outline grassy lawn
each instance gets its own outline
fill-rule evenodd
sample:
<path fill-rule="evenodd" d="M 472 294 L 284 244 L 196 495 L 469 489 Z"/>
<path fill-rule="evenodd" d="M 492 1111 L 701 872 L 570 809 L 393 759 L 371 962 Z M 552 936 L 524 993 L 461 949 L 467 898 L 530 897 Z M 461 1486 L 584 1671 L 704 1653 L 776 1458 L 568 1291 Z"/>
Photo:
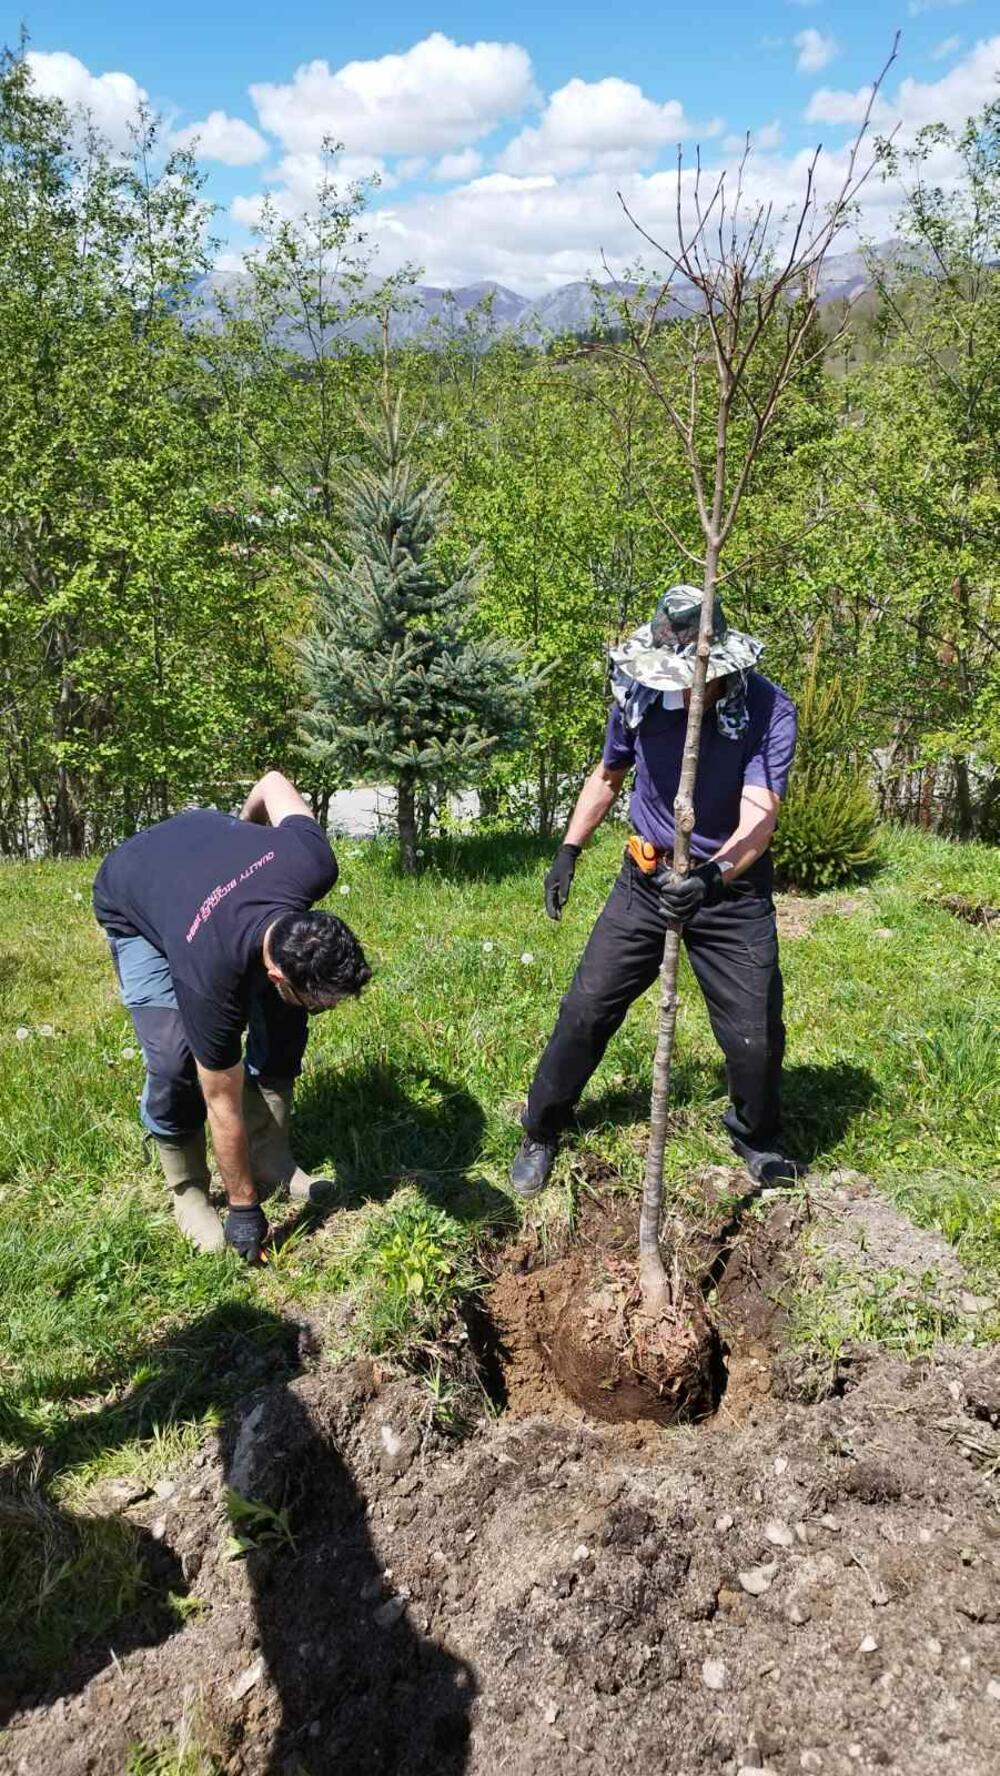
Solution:
<path fill-rule="evenodd" d="M 540 879 L 550 848 L 526 839 L 460 839 L 431 846 L 418 881 L 398 880 L 383 847 L 347 843 L 340 848 L 342 879 L 329 904 L 357 928 L 378 972 L 363 1002 L 316 1021 L 297 1104 L 299 1156 L 316 1171 L 335 1166 L 344 1204 L 321 1240 L 292 1239 L 269 1270 L 249 1274 L 233 1260 L 191 1256 L 175 1233 L 157 1171 L 144 1150 L 136 1114 L 143 1067 L 88 905 L 92 865 L 37 864 L 0 867 L 0 1318 L 0 1458 L 44 1446 L 53 1512 L 78 1506 L 97 1476 L 162 1472 L 231 1398 L 290 1361 L 289 1305 L 353 1288 L 357 1307 L 348 1340 L 397 1349 L 415 1323 L 430 1329 L 451 1288 L 473 1277 L 477 1234 L 518 1217 L 505 1185 L 519 1103 L 584 939 L 616 869 L 622 838 L 609 832 L 587 854 L 561 926 L 545 920 Z M 822 1171 L 841 1164 L 867 1173 L 917 1221 L 943 1229 L 982 1288 L 994 1287 L 1000 1264 L 1000 958 L 995 939 L 927 902 L 948 893 L 1000 905 L 1000 854 L 905 834 L 887 835 L 881 868 L 852 893 L 853 912 L 837 912 L 838 894 L 820 898 L 808 932 L 783 944 L 789 1038 L 785 1114 L 790 1142 Z M 639 1188 L 655 1004 L 651 993 L 627 1021 L 584 1101 L 580 1142 L 613 1163 L 627 1187 Z M 700 1165 L 728 1157 L 717 1121 L 725 1102 L 721 1067 L 696 990 L 685 972 L 668 1175 L 678 1190 Z M 67 1570 L 82 1602 L 63 1611 L 66 1624 L 109 1612 L 113 1598 L 94 1593 L 94 1570 L 128 1602 L 131 1570 L 77 1533 Z M 573 1193 L 572 1154 L 563 1155 L 546 1212 L 563 1212 Z M 60 1525 L 53 1523 L 51 1565 L 57 1565 Z"/>

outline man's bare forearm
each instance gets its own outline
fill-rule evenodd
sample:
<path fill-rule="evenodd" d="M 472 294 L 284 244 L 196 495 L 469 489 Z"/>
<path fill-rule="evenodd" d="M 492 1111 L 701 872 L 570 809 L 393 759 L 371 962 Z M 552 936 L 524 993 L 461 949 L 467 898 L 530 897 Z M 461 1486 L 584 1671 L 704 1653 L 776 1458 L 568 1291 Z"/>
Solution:
<path fill-rule="evenodd" d="M 743 873 L 764 854 L 771 842 L 776 827 L 777 813 L 776 797 L 772 805 L 755 805 L 745 795 L 741 803 L 739 823 L 736 829 L 715 854 L 712 861 L 718 862 L 729 861 L 733 867 L 727 879 L 732 880 Z"/>
<path fill-rule="evenodd" d="M 259 1200 L 252 1180 L 249 1148 L 241 1114 L 236 1116 L 230 1108 L 210 1105 L 208 1111 L 213 1147 L 227 1200 L 232 1206 L 253 1205 Z"/>
<path fill-rule="evenodd" d="M 242 1112 L 244 1072 L 243 1065 L 239 1063 L 221 1072 L 198 1066 L 198 1074 L 206 1104 L 214 1152 L 228 1202 L 235 1206 L 257 1204 L 258 1198 L 252 1178 L 250 1154 Z"/>
<path fill-rule="evenodd" d="M 626 773 L 599 765 L 588 777 L 579 795 L 565 835 L 565 842 L 582 848 L 610 811 L 619 795 Z"/>

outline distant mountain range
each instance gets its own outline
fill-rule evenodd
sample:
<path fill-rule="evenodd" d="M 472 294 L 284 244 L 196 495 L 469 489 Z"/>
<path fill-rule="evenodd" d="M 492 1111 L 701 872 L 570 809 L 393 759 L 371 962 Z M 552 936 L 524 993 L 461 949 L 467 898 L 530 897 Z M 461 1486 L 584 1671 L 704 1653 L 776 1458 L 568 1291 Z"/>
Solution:
<path fill-rule="evenodd" d="M 570 282 L 543 296 L 528 297 L 494 282 L 482 281 L 450 291 L 433 286 L 416 285 L 411 309 L 393 319 L 393 331 L 397 339 L 452 329 L 470 311 L 490 300 L 493 332 L 500 334 L 514 332 L 527 343 L 536 344 L 554 336 L 587 334 L 598 321 L 612 321 L 616 286 L 609 283 L 597 285 L 584 281 Z M 823 305 L 839 299 L 853 300 L 870 286 L 870 277 L 861 252 L 846 252 L 827 259 L 820 276 L 819 301 Z M 690 310 L 681 285 L 666 306 L 667 315 Z M 631 294 L 636 286 L 626 285 L 622 287 Z"/>
<path fill-rule="evenodd" d="M 443 341 L 464 329 L 466 316 L 489 302 L 490 323 L 484 326 L 484 346 L 491 336 L 515 334 L 527 345 L 537 345 L 555 336 L 586 336 L 600 321 L 613 321 L 614 284 L 596 285 L 583 281 L 571 282 L 541 296 L 526 296 L 492 281 L 479 281 L 451 290 L 423 284 L 414 285 L 407 308 L 393 316 L 392 335 L 396 342 L 423 338 L 430 344 Z M 855 251 L 829 256 L 822 269 L 819 290 L 820 305 L 826 305 L 839 299 L 853 301 L 870 287 L 870 276 L 862 253 Z M 203 280 L 194 293 L 211 310 L 219 290 L 235 291 L 241 279 L 240 273 L 225 273 Z M 664 309 L 667 316 L 690 310 L 680 285 Z M 899 243 L 891 242 L 878 250 L 886 262 L 899 256 Z M 359 323 L 353 337 L 364 338 L 372 331 L 369 323 Z"/>

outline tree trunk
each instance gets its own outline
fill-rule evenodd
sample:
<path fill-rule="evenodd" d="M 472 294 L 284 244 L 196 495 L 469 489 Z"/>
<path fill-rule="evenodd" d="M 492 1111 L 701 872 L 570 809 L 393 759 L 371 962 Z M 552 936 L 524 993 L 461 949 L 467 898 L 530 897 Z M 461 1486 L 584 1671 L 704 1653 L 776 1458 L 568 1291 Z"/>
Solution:
<path fill-rule="evenodd" d="M 672 921 L 667 933 L 660 973 L 661 988 L 657 1045 L 654 1058 L 650 1124 L 639 1232 L 640 1280 L 645 1308 L 651 1314 L 661 1313 L 669 1303 L 669 1282 L 659 1247 L 670 1076 L 678 1007 L 677 980 L 681 939 L 681 925 Z M 689 872 L 691 835 L 694 822 L 694 793 L 698 762 L 718 566 L 718 547 L 710 543 L 707 552 L 695 672 L 690 697 L 680 778 L 674 805 L 675 827 L 673 874 L 683 877 Z"/>
<path fill-rule="evenodd" d="M 400 854 L 400 865 L 403 872 L 409 874 L 415 873 L 417 865 L 416 851 L 417 845 L 415 796 L 415 784 L 411 775 L 403 775 L 397 782 L 397 820 Z"/>
<path fill-rule="evenodd" d="M 962 755 L 957 755 L 953 758 L 956 810 L 955 834 L 961 840 L 970 840 L 974 835 L 976 827 L 975 812 L 967 760 Z"/>

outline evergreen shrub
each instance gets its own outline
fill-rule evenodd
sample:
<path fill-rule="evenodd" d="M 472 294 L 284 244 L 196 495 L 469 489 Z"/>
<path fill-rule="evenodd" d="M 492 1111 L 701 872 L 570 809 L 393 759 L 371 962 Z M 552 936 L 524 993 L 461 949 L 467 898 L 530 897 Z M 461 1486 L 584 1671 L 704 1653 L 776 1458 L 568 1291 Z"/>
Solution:
<path fill-rule="evenodd" d="M 819 644 L 817 640 L 799 707 L 798 745 L 787 796 L 782 805 L 772 850 L 779 885 L 810 892 L 833 887 L 874 861 L 877 854 L 877 811 L 862 752 L 855 738 L 864 696 L 863 682 L 848 683 L 839 673 L 818 682 Z"/>

